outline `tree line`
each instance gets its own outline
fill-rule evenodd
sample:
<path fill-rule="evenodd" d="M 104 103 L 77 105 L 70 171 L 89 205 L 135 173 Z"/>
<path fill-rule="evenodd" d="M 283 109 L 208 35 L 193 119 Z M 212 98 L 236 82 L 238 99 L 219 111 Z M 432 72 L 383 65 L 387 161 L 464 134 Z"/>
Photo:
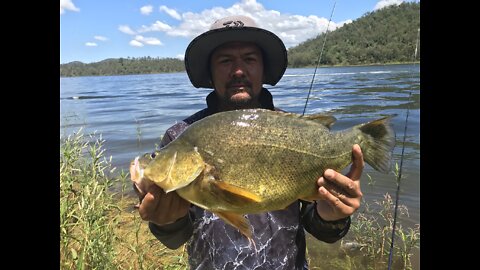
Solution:
<path fill-rule="evenodd" d="M 147 57 L 108 59 L 98 62 L 86 64 L 78 61 L 60 65 L 60 77 L 87 76 L 100 76 L 117 75 L 140 74 L 147 74 L 164 73 L 184 71 L 184 65 L 182 60 L 175 58 L 154 58 L 147 56 Z"/>
<path fill-rule="evenodd" d="M 288 50 L 288 67 L 292 68 L 316 66 L 324 41 L 325 45 L 319 65 L 357 65 L 402 63 L 420 60 L 420 47 L 417 48 L 417 53 L 415 57 L 415 49 L 417 42 L 418 30 L 420 26 L 420 3 L 409 2 L 391 6 L 372 12 L 368 12 L 361 17 L 346 25 L 333 31 L 321 34 L 298 45 Z M 175 58 L 154 58 L 148 57 L 107 59 L 99 62 L 87 64 L 77 61 L 60 65 L 60 77 L 85 76 L 96 76 L 163 73 L 174 72 L 184 72 L 185 68 L 183 60 Z"/>

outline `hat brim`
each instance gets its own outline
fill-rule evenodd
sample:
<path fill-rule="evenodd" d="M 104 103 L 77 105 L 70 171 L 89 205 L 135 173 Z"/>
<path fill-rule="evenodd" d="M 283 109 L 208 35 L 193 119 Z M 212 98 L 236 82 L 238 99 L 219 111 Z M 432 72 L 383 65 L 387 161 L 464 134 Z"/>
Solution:
<path fill-rule="evenodd" d="M 213 88 L 210 79 L 210 75 L 209 58 L 213 50 L 222 44 L 235 41 L 242 42 L 251 42 L 257 44 L 262 50 L 264 62 L 264 79 L 263 83 L 274 86 L 282 77 L 288 65 L 287 52 L 283 42 L 277 36 L 271 32 L 266 30 L 254 27 L 233 27 L 231 28 L 223 28 L 208 31 L 194 39 L 187 48 L 185 56 L 185 65 L 187 73 L 192 84 L 195 88 Z"/>

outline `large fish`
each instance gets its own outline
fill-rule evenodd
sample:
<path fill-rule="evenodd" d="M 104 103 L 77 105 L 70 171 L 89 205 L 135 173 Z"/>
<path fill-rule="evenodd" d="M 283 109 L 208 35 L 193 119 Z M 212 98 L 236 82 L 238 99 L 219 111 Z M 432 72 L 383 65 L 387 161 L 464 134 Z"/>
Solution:
<path fill-rule="evenodd" d="M 149 185 L 156 184 L 166 192 L 176 191 L 182 198 L 217 215 L 225 221 L 238 229 L 243 234 L 251 240 L 250 224 L 243 214 L 248 214 L 283 209 L 298 199 L 309 200 L 318 193 L 317 180 L 327 168 L 339 171 L 347 167 L 352 162 L 352 147 L 355 143 L 360 145 L 366 162 L 376 170 L 387 173 L 390 168 L 391 156 L 395 141 L 394 131 L 389 124 L 389 116 L 371 122 L 358 125 L 343 131 L 331 132 L 330 127 L 335 121 L 335 117 L 323 115 L 302 116 L 297 114 L 258 109 L 249 109 L 223 112 L 214 114 L 192 124 L 171 143 L 152 154 L 146 154 L 136 158 L 131 164 L 131 177 L 140 194 L 147 190 Z"/>

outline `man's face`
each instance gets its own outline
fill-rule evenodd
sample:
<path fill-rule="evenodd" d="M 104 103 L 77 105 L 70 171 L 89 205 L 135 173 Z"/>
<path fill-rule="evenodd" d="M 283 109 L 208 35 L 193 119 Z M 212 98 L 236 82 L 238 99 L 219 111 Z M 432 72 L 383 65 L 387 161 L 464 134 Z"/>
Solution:
<path fill-rule="evenodd" d="M 213 85 L 220 101 L 219 105 L 221 109 L 230 109 L 255 108 L 260 106 L 259 97 L 262 88 L 263 76 L 263 60 L 261 50 L 254 43 L 238 42 L 231 42 L 223 45 L 217 48 L 213 53 L 210 59 L 210 64 Z"/>

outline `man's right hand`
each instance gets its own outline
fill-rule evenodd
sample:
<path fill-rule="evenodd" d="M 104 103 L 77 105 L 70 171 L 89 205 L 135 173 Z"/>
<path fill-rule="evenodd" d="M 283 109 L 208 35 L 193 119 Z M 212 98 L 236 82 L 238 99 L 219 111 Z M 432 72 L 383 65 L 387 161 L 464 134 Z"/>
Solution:
<path fill-rule="evenodd" d="M 159 187 L 155 185 L 149 186 L 149 188 L 145 196 L 139 206 L 139 212 L 140 216 L 143 220 L 148 221 L 160 226 L 172 223 L 181 218 L 187 215 L 191 203 L 180 197 L 177 193 L 172 191 L 167 194 Z"/>

